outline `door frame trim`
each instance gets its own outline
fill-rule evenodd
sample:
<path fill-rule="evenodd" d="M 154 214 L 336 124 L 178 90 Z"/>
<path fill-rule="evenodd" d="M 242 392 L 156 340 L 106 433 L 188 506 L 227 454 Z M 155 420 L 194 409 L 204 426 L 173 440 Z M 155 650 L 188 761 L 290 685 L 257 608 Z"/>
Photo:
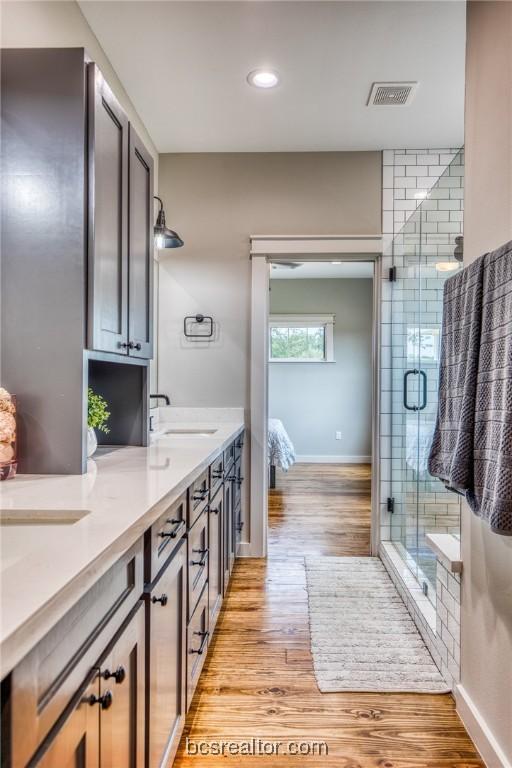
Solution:
<path fill-rule="evenodd" d="M 250 493 L 250 530 L 249 541 L 243 546 L 243 555 L 253 557 L 267 557 L 268 501 L 268 426 L 267 422 L 268 406 L 268 332 L 270 265 L 278 257 L 279 261 L 296 260 L 299 254 L 302 261 L 330 261 L 330 256 L 335 255 L 341 261 L 370 261 L 374 264 L 373 287 L 372 380 L 372 466 L 371 489 L 371 554 L 377 556 L 380 538 L 380 340 L 382 235 L 298 236 L 253 235 L 250 239 L 251 275 L 251 309 L 250 412 L 250 444 L 251 448 Z"/>

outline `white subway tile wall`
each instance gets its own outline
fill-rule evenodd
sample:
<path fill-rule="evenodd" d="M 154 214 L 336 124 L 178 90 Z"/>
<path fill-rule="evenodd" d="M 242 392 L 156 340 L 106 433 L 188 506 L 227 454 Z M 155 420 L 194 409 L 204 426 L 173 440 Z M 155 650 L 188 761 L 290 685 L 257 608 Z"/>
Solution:
<path fill-rule="evenodd" d="M 460 679 L 460 588 L 461 582 L 460 575 L 450 572 L 449 563 L 438 555 L 436 566 L 436 588 L 437 596 L 436 607 L 424 596 L 417 582 L 406 565 L 397 548 L 390 542 L 381 542 L 379 555 L 417 627 L 438 668 L 453 692 Z"/>
<path fill-rule="evenodd" d="M 435 267 L 438 262 L 453 260 L 455 238 L 463 232 L 463 209 L 464 155 L 459 149 L 385 150 L 383 154 L 383 256 L 381 322 L 381 479 L 380 498 L 381 542 L 395 542 L 392 548 L 413 579 L 401 580 L 401 590 L 408 593 L 404 599 L 442 673 L 450 683 L 457 678 L 458 634 L 455 622 L 461 604 L 447 587 L 439 592 L 438 576 L 443 579 L 443 565 L 438 562 L 425 543 L 425 532 L 459 533 L 460 501 L 426 472 L 426 456 L 421 451 L 429 441 L 434 425 L 437 407 L 438 361 L 422 359 L 421 369 L 427 374 L 427 406 L 420 412 L 403 410 L 403 381 L 405 369 L 416 368 L 408 353 L 415 331 L 431 328 L 433 339 L 439 332 L 442 316 L 442 295 L 444 282 L 450 273 L 440 271 Z M 418 391 L 420 376 L 410 378 L 410 397 Z M 389 283 L 389 269 L 395 266 L 397 282 Z M 436 614 L 436 602 L 444 619 L 444 610 L 451 617 L 442 622 Z M 382 559 L 389 571 L 392 566 L 389 554 Z M 394 498 L 394 512 L 388 512 L 388 498 Z M 450 573 L 450 583 L 454 592 L 457 579 Z M 394 566 L 393 577 L 404 570 Z M 429 598 L 422 593 L 422 586 L 427 586 Z"/>

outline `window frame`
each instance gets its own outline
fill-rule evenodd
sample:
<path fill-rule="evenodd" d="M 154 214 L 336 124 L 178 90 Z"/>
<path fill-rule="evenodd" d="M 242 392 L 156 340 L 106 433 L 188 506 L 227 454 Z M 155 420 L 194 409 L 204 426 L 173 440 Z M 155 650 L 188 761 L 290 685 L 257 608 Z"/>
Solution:
<path fill-rule="evenodd" d="M 310 364 L 315 363 L 320 364 L 331 363 L 335 363 L 334 352 L 334 334 L 335 314 L 329 314 L 315 315 L 313 314 L 270 314 L 268 324 L 268 363 L 305 363 Z M 273 328 L 316 328 L 324 326 L 324 359 L 312 358 L 272 358 L 272 341 L 271 334 Z"/>

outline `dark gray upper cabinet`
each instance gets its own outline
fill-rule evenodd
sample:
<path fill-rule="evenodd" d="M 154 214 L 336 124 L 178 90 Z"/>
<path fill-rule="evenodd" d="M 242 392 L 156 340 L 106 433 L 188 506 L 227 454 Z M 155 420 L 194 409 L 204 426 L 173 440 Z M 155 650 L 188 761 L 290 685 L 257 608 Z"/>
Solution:
<path fill-rule="evenodd" d="M 144 359 L 152 358 L 152 349 L 153 159 L 131 125 L 96 65 L 90 63 L 88 70 L 89 115 L 88 126 L 89 159 L 88 310 L 88 346 L 91 350 L 127 355 Z"/>
<path fill-rule="evenodd" d="M 129 229 L 128 252 L 129 275 L 128 326 L 128 346 L 130 355 L 147 359 L 152 357 L 152 323 L 153 249 L 153 159 L 138 136 L 132 125 L 130 125 L 129 140 Z"/>
<path fill-rule="evenodd" d="M 1 49 L 0 98 L 2 137 L 0 149 L 2 203 L 0 213 L 1 262 L 0 299 L 0 344 L 2 385 L 18 396 L 19 473 L 72 474 L 85 472 L 87 400 L 91 358 L 109 366 L 123 362 L 142 369 L 136 398 L 124 404 L 122 424 L 131 428 L 130 444 L 147 444 L 147 362 L 152 353 L 151 332 L 153 173 L 151 158 L 104 79 L 83 48 Z M 113 414 L 110 440 L 116 436 Z M 124 375 L 112 367 L 116 377 L 122 380 Z"/>
<path fill-rule="evenodd" d="M 95 64 L 89 64 L 88 69 L 88 81 L 89 109 L 88 119 L 89 137 L 89 192 L 88 277 L 89 290 L 88 311 L 88 346 L 95 350 L 127 354 L 128 350 L 128 164 L 129 124 L 127 118 Z"/>

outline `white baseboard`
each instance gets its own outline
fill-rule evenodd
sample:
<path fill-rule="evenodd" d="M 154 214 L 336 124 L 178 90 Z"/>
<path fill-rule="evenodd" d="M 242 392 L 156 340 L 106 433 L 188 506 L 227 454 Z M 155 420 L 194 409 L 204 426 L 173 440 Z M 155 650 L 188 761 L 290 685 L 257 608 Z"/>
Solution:
<path fill-rule="evenodd" d="M 512 768 L 512 763 L 507 759 L 488 726 L 471 698 L 463 686 L 459 684 L 456 688 L 455 695 L 457 711 L 464 725 L 482 758 L 488 768 Z"/>
<path fill-rule="evenodd" d="M 251 549 L 251 544 L 248 542 L 240 542 L 239 548 L 237 556 L 241 558 L 253 557 Z"/>
<path fill-rule="evenodd" d="M 344 464 L 362 464 L 371 463 L 371 456 L 361 456 L 339 455 L 299 455 L 295 457 L 297 463 L 321 463 Z"/>

